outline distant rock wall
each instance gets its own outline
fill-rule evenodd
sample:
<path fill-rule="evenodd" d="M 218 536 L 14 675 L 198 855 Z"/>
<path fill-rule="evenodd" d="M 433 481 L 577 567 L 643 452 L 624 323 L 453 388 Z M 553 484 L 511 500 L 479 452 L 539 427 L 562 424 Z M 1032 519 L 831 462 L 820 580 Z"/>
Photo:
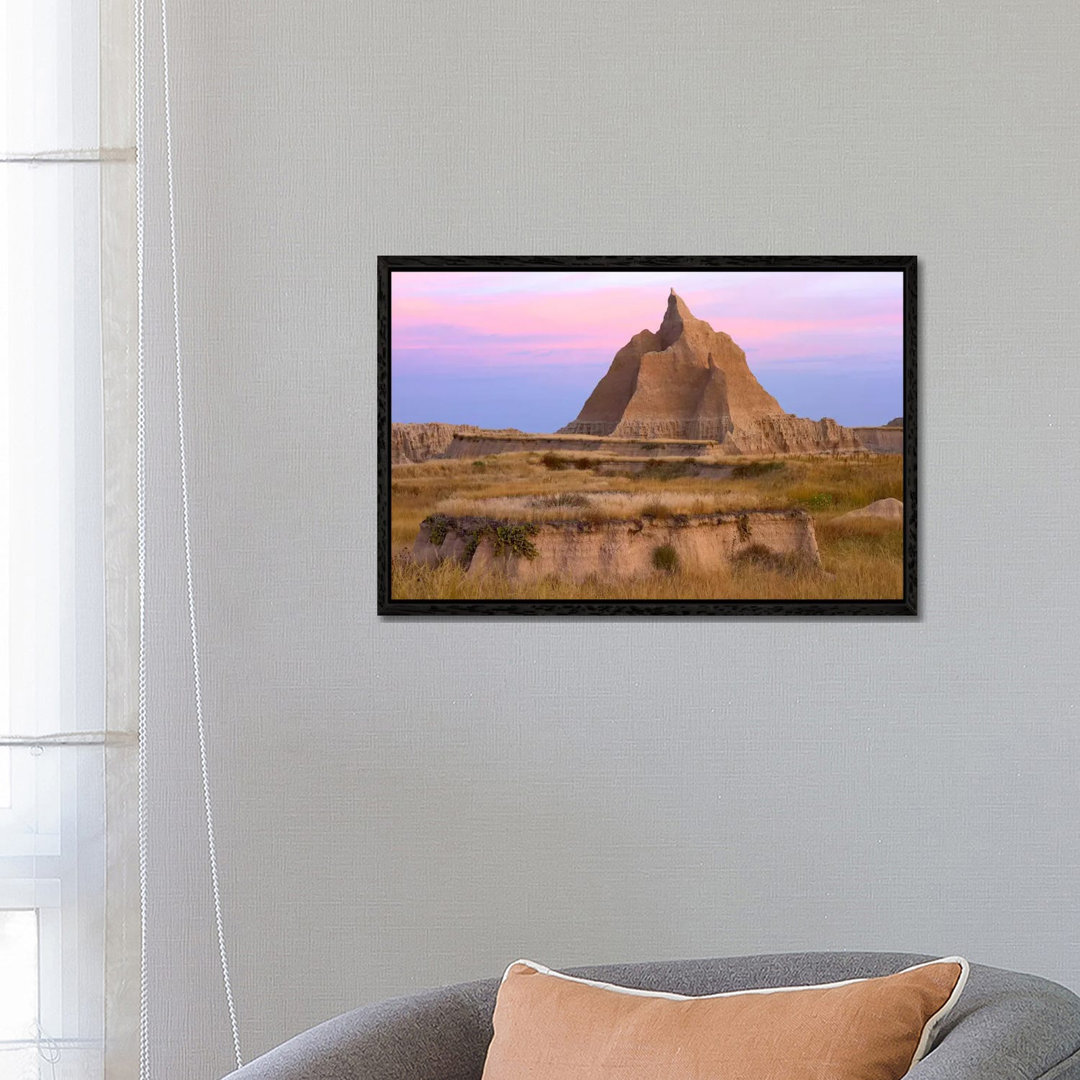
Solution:
<path fill-rule="evenodd" d="M 902 426 L 898 426 L 894 422 L 889 425 L 878 427 L 858 427 L 852 429 L 866 449 L 878 453 L 903 454 L 903 439 L 904 435 Z"/>
<path fill-rule="evenodd" d="M 391 464 L 418 463 L 443 454 L 449 446 L 455 434 L 460 430 L 462 426 L 440 423 L 393 423 L 391 427 Z"/>
<path fill-rule="evenodd" d="M 779 453 L 812 453 L 859 450 L 865 448 L 855 431 L 840 425 L 830 418 L 824 418 L 816 421 L 785 414 L 780 416 L 763 416 L 743 426 L 735 428 L 720 447 L 721 453 L 743 455 L 765 455 Z"/>
<path fill-rule="evenodd" d="M 651 457 L 656 456 L 688 457 L 717 452 L 720 448 L 715 442 L 693 441 L 665 441 L 651 445 L 638 439 L 622 439 L 588 436 L 530 435 L 494 436 L 489 433 L 475 434 L 460 432 L 455 435 L 443 456 L 450 458 L 478 458 L 494 454 L 533 451 L 549 451 L 566 454 L 586 452 L 601 452 L 613 456 Z"/>
<path fill-rule="evenodd" d="M 593 452 L 610 457 L 672 457 L 758 456 L 849 451 L 867 449 L 891 453 L 902 452 L 902 431 L 894 428 L 846 428 L 827 418 L 816 421 L 787 415 L 764 417 L 728 432 L 723 441 L 668 438 L 661 433 L 635 438 L 588 435 L 534 435 L 512 430 L 502 431 L 441 424 L 393 425 L 393 464 L 419 462 L 434 457 L 453 459 L 475 459 L 503 453 L 546 452 L 568 455 Z M 862 432 L 869 432 L 879 441 L 872 445 L 863 441 Z"/>
<path fill-rule="evenodd" d="M 391 428 L 391 464 L 419 463 L 434 457 L 443 457 L 456 435 L 485 433 L 489 430 L 472 425 L 456 425 L 435 422 L 431 423 L 392 423 Z M 522 435 L 517 429 L 501 429 L 497 434 Z"/>
<path fill-rule="evenodd" d="M 660 520 L 622 520 L 606 522 L 537 522 L 529 537 L 537 553 L 531 558 L 502 549 L 491 533 L 492 527 L 505 523 L 476 518 L 424 520 L 412 551 L 412 560 L 431 566 L 450 558 L 467 565 L 470 576 L 496 571 L 520 582 L 533 582 L 549 576 L 566 581 L 580 581 L 593 576 L 605 579 L 625 579 L 657 573 L 653 557 L 658 548 L 671 548 L 677 569 L 704 573 L 727 565 L 744 553 L 793 557 L 809 566 L 821 565 L 812 519 L 802 509 L 718 514 Z"/>

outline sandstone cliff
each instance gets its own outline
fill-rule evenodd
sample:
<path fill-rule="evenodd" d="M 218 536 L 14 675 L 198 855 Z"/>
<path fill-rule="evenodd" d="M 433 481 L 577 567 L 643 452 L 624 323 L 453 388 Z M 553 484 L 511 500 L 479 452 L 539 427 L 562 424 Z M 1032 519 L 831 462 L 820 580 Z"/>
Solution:
<path fill-rule="evenodd" d="M 844 427 L 828 417 L 817 421 L 786 414 L 778 416 L 763 416 L 732 430 L 720 448 L 722 453 L 749 455 L 780 453 L 810 453 L 826 451 L 847 451 L 863 449 L 863 444 L 854 430 Z"/>
<path fill-rule="evenodd" d="M 878 453 L 903 454 L 904 432 L 903 427 L 891 423 L 880 427 L 857 427 L 852 429 L 866 449 Z"/>
<path fill-rule="evenodd" d="M 471 425 L 455 425 L 443 423 L 392 423 L 391 428 L 391 464 L 419 463 L 434 457 L 440 457 L 445 455 L 456 435 L 501 434 L 512 436 L 523 434 L 516 429 L 502 429 L 497 432 Z"/>

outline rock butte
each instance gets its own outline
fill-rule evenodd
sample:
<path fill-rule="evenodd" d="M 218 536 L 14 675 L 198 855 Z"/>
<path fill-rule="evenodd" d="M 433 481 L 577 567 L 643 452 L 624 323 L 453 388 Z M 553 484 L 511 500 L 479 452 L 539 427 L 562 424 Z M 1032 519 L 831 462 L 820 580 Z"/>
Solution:
<path fill-rule="evenodd" d="M 752 374 L 742 350 L 727 333 L 717 332 L 706 322 L 696 318 L 672 288 L 659 331 L 642 330 L 617 352 L 609 369 L 588 398 L 576 420 L 561 429 L 559 434 L 717 441 L 729 453 L 802 452 L 829 449 L 859 449 L 863 446 L 854 432 L 828 419 L 813 421 L 788 415 Z"/>
<path fill-rule="evenodd" d="M 505 522 L 480 518 L 440 519 L 437 545 L 432 538 L 433 518 L 423 521 L 411 554 L 414 562 L 433 566 L 448 559 L 465 565 L 470 576 L 495 570 L 519 582 L 533 582 L 550 576 L 562 580 L 581 581 L 588 578 L 625 579 L 659 572 L 652 561 L 658 548 L 671 547 L 680 570 L 707 572 L 730 564 L 742 554 L 787 557 L 811 568 L 821 565 L 812 519 L 804 510 L 762 510 L 657 520 L 615 520 L 597 523 L 568 521 L 537 522 L 529 538 L 537 551 L 534 559 L 498 549 L 485 527 L 497 527 Z"/>

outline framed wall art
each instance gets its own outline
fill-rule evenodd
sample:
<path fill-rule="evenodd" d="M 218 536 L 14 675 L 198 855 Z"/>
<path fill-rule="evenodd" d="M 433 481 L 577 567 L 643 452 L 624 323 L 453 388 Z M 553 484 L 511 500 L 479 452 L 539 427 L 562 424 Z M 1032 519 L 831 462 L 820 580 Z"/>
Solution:
<path fill-rule="evenodd" d="M 916 268 L 916 257 L 384 257 L 378 259 L 378 612 L 383 615 L 910 616 L 916 615 Z"/>

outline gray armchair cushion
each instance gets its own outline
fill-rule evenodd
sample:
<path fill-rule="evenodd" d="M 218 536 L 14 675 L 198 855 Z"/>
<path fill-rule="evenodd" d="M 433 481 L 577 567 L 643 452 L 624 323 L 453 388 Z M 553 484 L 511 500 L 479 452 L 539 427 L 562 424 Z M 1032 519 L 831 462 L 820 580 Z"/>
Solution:
<path fill-rule="evenodd" d="M 443 988 L 358 1009 L 309 1030 L 229 1076 L 228 1080 L 480 1080 L 492 1033 L 491 1020 L 499 980 L 493 979 Z M 1044 979 L 974 964 L 958 1004 L 943 1025 L 931 1053 L 908 1073 L 910 1080 L 1080 1080 L 1080 999 L 1064 988 Z M 770 986 L 805 985 L 889 974 L 933 957 L 892 953 L 804 953 L 575 968 L 571 973 L 620 985 L 694 996 Z"/>

